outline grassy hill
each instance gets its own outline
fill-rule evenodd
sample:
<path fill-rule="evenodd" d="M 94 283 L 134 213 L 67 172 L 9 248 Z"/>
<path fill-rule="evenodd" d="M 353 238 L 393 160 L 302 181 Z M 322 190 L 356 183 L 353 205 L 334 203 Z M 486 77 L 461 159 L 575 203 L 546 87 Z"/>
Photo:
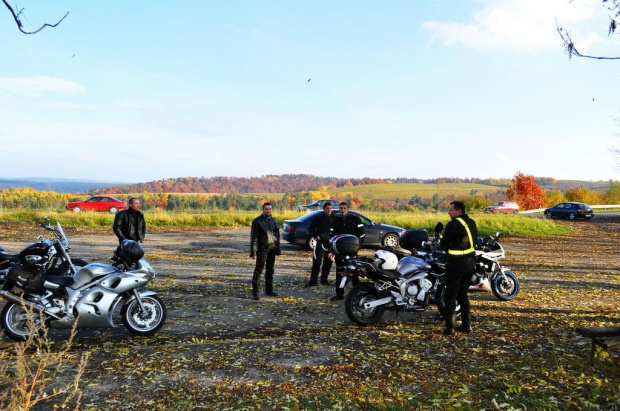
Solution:
<path fill-rule="evenodd" d="M 349 193 L 358 194 L 364 198 L 382 200 L 386 200 L 399 198 L 403 199 L 412 197 L 417 195 L 423 198 L 431 198 L 435 193 L 442 197 L 453 194 L 458 197 L 471 195 L 474 193 L 490 193 L 503 192 L 506 188 L 482 184 L 464 183 L 421 184 L 415 183 L 391 184 L 373 184 L 343 187 L 326 190 L 330 195 L 337 198 Z"/>

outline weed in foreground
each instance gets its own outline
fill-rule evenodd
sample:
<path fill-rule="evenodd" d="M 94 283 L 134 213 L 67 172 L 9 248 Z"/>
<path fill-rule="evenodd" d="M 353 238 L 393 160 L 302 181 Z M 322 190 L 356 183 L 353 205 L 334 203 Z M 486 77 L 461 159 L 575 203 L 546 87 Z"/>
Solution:
<path fill-rule="evenodd" d="M 33 330 L 40 329 L 39 333 L 34 332 L 30 334 L 26 341 L 15 344 L 15 352 L 5 352 L 0 363 L 0 387 L 3 391 L 0 397 L 0 408 L 13 411 L 29 410 L 36 406 L 43 406 L 47 409 L 80 409 L 82 392 L 79 383 L 88 362 L 89 352 L 76 356 L 71 350 L 76 331 L 76 326 L 72 329 L 69 339 L 58 349 L 48 337 L 48 329 L 43 318 L 39 317 L 31 310 L 26 310 L 27 316 L 27 328 Z M 59 375 L 68 369 L 75 373 L 74 377 L 67 382 L 60 385 L 56 382 L 62 380 Z M 71 366 L 76 363 L 77 356 L 77 365 Z"/>

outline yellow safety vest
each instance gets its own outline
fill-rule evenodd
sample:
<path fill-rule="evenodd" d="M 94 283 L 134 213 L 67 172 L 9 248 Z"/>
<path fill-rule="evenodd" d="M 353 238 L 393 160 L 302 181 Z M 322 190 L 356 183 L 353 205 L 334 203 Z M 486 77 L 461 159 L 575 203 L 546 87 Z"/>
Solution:
<path fill-rule="evenodd" d="M 469 254 L 474 252 L 473 240 L 472 237 L 471 232 L 468 226 L 462 218 L 458 217 L 454 219 L 458 221 L 464 226 L 464 227 L 467 233 L 470 245 L 470 248 L 465 250 L 455 250 L 449 249 L 448 252 L 451 255 L 464 255 Z"/>

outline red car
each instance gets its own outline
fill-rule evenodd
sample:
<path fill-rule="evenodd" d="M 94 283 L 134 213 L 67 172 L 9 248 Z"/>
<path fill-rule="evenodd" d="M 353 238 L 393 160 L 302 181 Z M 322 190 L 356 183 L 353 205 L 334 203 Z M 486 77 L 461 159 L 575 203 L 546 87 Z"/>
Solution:
<path fill-rule="evenodd" d="M 86 211 L 105 211 L 115 213 L 118 211 L 127 209 L 127 203 L 110 196 L 93 196 L 86 200 L 82 201 L 69 202 L 66 207 L 67 210 L 75 212 Z"/>

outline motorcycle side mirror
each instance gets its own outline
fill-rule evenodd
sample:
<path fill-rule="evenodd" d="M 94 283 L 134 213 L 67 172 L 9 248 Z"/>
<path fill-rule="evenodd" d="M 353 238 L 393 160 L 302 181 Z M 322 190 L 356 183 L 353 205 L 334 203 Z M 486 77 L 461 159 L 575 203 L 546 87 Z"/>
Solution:
<path fill-rule="evenodd" d="M 443 226 L 444 227 L 442 222 L 438 222 L 434 229 L 434 232 L 438 234 L 439 233 L 443 230 Z"/>
<path fill-rule="evenodd" d="M 495 239 L 498 240 L 500 236 L 500 232 L 498 232 L 500 231 L 496 232 Z"/>

